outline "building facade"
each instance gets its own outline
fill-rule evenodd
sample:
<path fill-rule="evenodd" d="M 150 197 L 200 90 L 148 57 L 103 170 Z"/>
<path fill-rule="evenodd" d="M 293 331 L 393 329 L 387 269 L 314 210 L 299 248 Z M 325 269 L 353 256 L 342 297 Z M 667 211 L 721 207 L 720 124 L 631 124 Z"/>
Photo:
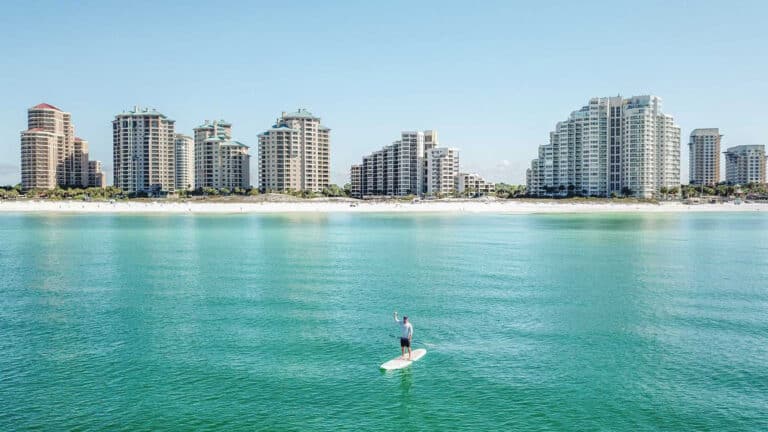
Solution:
<path fill-rule="evenodd" d="M 295 112 L 282 114 L 271 128 L 259 135 L 259 187 L 264 191 L 303 191 L 320 192 L 330 184 L 330 129 L 321 124 L 321 119 L 305 109 L 299 109 Z"/>
<path fill-rule="evenodd" d="M 736 185 L 734 184 L 745 185 L 751 183 L 766 183 L 766 154 L 764 145 L 743 145 L 728 148 L 725 153 L 726 169 L 726 180 L 729 184 Z"/>
<path fill-rule="evenodd" d="M 194 164 L 195 188 L 205 188 L 228 189 L 232 190 L 236 188 L 246 189 L 250 188 L 250 162 L 249 147 L 241 142 L 232 139 L 232 124 L 222 120 L 210 121 L 206 120 L 203 124 L 194 129 Z"/>
<path fill-rule="evenodd" d="M 376 152 L 363 157 L 362 163 L 359 167 L 360 177 L 360 196 L 406 196 L 413 195 L 420 196 L 427 192 L 427 152 L 436 147 L 438 144 L 436 131 L 429 130 L 425 131 L 407 131 L 401 132 L 400 139 Z M 353 166 L 353 172 L 357 169 Z"/>
<path fill-rule="evenodd" d="M 712 186 L 720 183 L 720 154 L 721 136 L 718 128 L 702 128 L 691 131 L 689 142 L 689 183 L 697 185 L 707 185 Z"/>
<path fill-rule="evenodd" d="M 464 195 L 488 195 L 495 192 L 495 184 L 487 181 L 477 173 L 459 173 L 456 177 L 456 183 L 455 188 L 457 193 Z"/>
<path fill-rule="evenodd" d="M 114 185 L 128 193 L 138 193 L 159 194 L 176 190 L 175 149 L 175 122 L 156 110 L 136 107 L 132 110 L 126 111 L 115 116 L 113 123 Z"/>
<path fill-rule="evenodd" d="M 28 128 L 21 133 L 21 164 L 22 186 L 23 190 L 36 189 L 50 189 L 67 186 L 78 187 L 86 187 L 88 183 L 88 145 L 87 141 L 75 137 L 70 113 L 65 112 L 50 104 L 42 103 L 28 109 Z"/>
<path fill-rule="evenodd" d="M 591 99 L 587 105 L 572 113 L 567 120 L 557 123 L 554 131 L 550 132 L 550 143 L 540 146 L 538 157 L 527 175 L 527 189 L 531 195 L 560 195 L 575 194 L 589 196 L 609 196 L 613 194 L 631 195 L 643 198 L 658 197 L 662 188 L 680 187 L 680 129 L 674 122 L 672 117 L 662 112 L 661 99 L 655 96 L 637 96 L 632 98 L 612 97 Z"/>
<path fill-rule="evenodd" d="M 191 190 L 195 188 L 195 145 L 192 137 L 181 134 L 176 134 L 174 142 L 175 148 L 175 182 L 177 190 Z"/>
<path fill-rule="evenodd" d="M 101 161 L 95 160 L 90 160 L 88 163 L 88 182 L 89 187 L 105 188 L 107 184 L 106 175 L 103 169 Z"/>
<path fill-rule="evenodd" d="M 362 169 L 362 165 L 356 164 L 358 165 L 352 165 L 350 171 L 350 196 L 354 198 L 362 198 Z"/>
<path fill-rule="evenodd" d="M 427 186 L 427 195 L 435 196 L 449 195 L 455 193 L 455 180 L 459 173 L 459 153 L 457 149 L 453 148 L 436 147 L 431 149 L 427 152 L 427 169 L 428 173 Z"/>

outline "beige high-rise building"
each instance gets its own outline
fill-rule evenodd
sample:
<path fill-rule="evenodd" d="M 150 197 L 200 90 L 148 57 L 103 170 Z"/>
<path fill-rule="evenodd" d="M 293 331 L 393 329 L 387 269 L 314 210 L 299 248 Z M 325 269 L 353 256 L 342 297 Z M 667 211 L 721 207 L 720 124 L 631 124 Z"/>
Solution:
<path fill-rule="evenodd" d="M 428 174 L 427 181 L 427 194 L 432 196 L 439 195 L 448 195 L 455 192 L 456 182 L 456 178 L 459 173 L 459 151 L 454 148 L 434 147 L 427 152 L 427 170 Z"/>
<path fill-rule="evenodd" d="M 195 188 L 195 147 L 193 138 L 182 134 L 175 134 L 175 181 L 177 190 L 191 190 Z"/>
<path fill-rule="evenodd" d="M 283 113 L 277 120 L 273 127 L 259 135 L 259 188 L 268 191 L 288 191 L 286 190 L 321 192 L 330 182 L 330 129 L 322 125 L 319 118 L 303 108 L 291 113 Z"/>
<path fill-rule="evenodd" d="M 236 188 L 246 189 L 250 187 L 250 157 L 248 153 L 249 147 L 240 142 L 229 139 L 222 135 L 217 137 L 208 138 L 203 142 L 201 154 L 204 161 L 207 168 L 203 172 L 203 177 L 197 180 L 198 187 L 219 189 L 226 188 L 232 190 Z"/>
<path fill-rule="evenodd" d="M 113 129 L 114 185 L 129 193 L 139 193 L 159 194 L 176 190 L 175 151 L 175 122 L 156 110 L 136 107 L 132 110 L 116 115 L 112 123 Z"/>
<path fill-rule="evenodd" d="M 726 181 L 731 184 L 735 184 L 744 185 L 752 183 L 766 183 L 766 154 L 764 145 L 741 145 L 728 148 L 725 153 L 726 167 Z"/>
<path fill-rule="evenodd" d="M 212 121 L 206 120 L 203 124 L 194 129 L 195 143 L 195 188 L 202 188 L 231 189 L 238 188 L 246 189 L 250 187 L 250 162 L 249 147 L 238 141 L 232 140 L 232 124 L 222 120 L 216 120 Z"/>
<path fill-rule="evenodd" d="M 28 128 L 21 133 L 21 162 L 22 188 L 26 190 L 33 189 L 50 189 L 60 186 L 86 187 L 88 183 L 87 172 L 88 148 L 87 141 L 74 137 L 74 128 L 71 121 L 71 114 L 63 111 L 53 105 L 42 103 L 28 109 Z"/>
<path fill-rule="evenodd" d="M 691 131 L 689 145 L 689 183 L 700 185 L 715 185 L 720 182 L 720 154 L 721 136 L 718 128 L 702 128 Z"/>
<path fill-rule="evenodd" d="M 89 184 L 89 146 L 88 141 L 79 137 L 75 137 L 73 143 L 72 171 L 69 184 L 79 186 L 87 187 Z"/>
<path fill-rule="evenodd" d="M 91 187 L 106 188 L 106 175 L 103 170 L 101 161 L 95 160 L 90 160 L 88 163 L 88 174 L 89 182 L 88 186 Z"/>

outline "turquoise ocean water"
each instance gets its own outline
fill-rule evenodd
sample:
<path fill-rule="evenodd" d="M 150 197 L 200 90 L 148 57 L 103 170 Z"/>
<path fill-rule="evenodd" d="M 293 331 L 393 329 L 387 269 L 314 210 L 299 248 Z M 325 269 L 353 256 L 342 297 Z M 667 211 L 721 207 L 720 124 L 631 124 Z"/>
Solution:
<path fill-rule="evenodd" d="M 0 215 L 0 430 L 708 430 L 768 430 L 768 216 L 757 214 L 579 215 L 331 215 L 133 216 L 109 215 Z M 384 373 L 377 366 L 399 353 L 392 310 L 411 316 L 418 346 L 428 348 L 427 356 L 407 370 Z"/>

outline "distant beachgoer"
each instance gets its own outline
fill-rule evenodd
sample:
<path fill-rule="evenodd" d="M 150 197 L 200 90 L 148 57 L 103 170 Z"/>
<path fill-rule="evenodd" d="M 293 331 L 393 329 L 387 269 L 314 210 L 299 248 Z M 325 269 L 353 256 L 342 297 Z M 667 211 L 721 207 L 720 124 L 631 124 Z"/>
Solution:
<path fill-rule="evenodd" d="M 400 324 L 401 332 L 400 338 L 401 354 L 404 359 L 405 357 L 405 350 L 407 347 L 408 353 L 408 360 L 411 360 L 411 344 L 413 333 L 413 326 L 409 321 L 407 316 L 403 317 L 402 322 L 398 318 L 397 311 L 394 311 L 394 321 Z"/>

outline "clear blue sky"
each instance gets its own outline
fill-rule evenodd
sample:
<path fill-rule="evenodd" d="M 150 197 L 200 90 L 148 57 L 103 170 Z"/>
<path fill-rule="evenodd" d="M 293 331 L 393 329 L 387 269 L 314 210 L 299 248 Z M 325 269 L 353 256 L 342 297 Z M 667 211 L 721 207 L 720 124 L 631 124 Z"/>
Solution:
<path fill-rule="evenodd" d="M 92 158 L 103 160 L 111 173 L 111 120 L 115 114 L 136 104 L 154 107 L 177 121 L 177 131 L 189 134 L 204 119 L 223 118 L 233 123 L 233 136 L 251 146 L 255 156 L 258 133 L 271 125 L 280 112 L 305 106 L 332 128 L 332 181 L 346 183 L 349 165 L 398 137 L 401 130 L 438 129 L 442 145 L 460 148 L 463 169 L 478 172 L 495 181 L 524 183 L 524 170 L 555 124 L 594 96 L 653 94 L 663 97 L 665 111 L 675 116 L 683 131 L 682 181 L 687 181 L 687 136 L 694 127 L 720 127 L 725 146 L 767 143 L 768 53 L 768 2 L 662 1 L 625 2 L 615 1 L 383 2 L 188 2 L 8 2 L 0 15 L 0 116 L 0 184 L 19 183 L 19 132 L 26 128 L 26 108 L 45 101 L 72 113 L 77 135 L 90 141 Z"/>

